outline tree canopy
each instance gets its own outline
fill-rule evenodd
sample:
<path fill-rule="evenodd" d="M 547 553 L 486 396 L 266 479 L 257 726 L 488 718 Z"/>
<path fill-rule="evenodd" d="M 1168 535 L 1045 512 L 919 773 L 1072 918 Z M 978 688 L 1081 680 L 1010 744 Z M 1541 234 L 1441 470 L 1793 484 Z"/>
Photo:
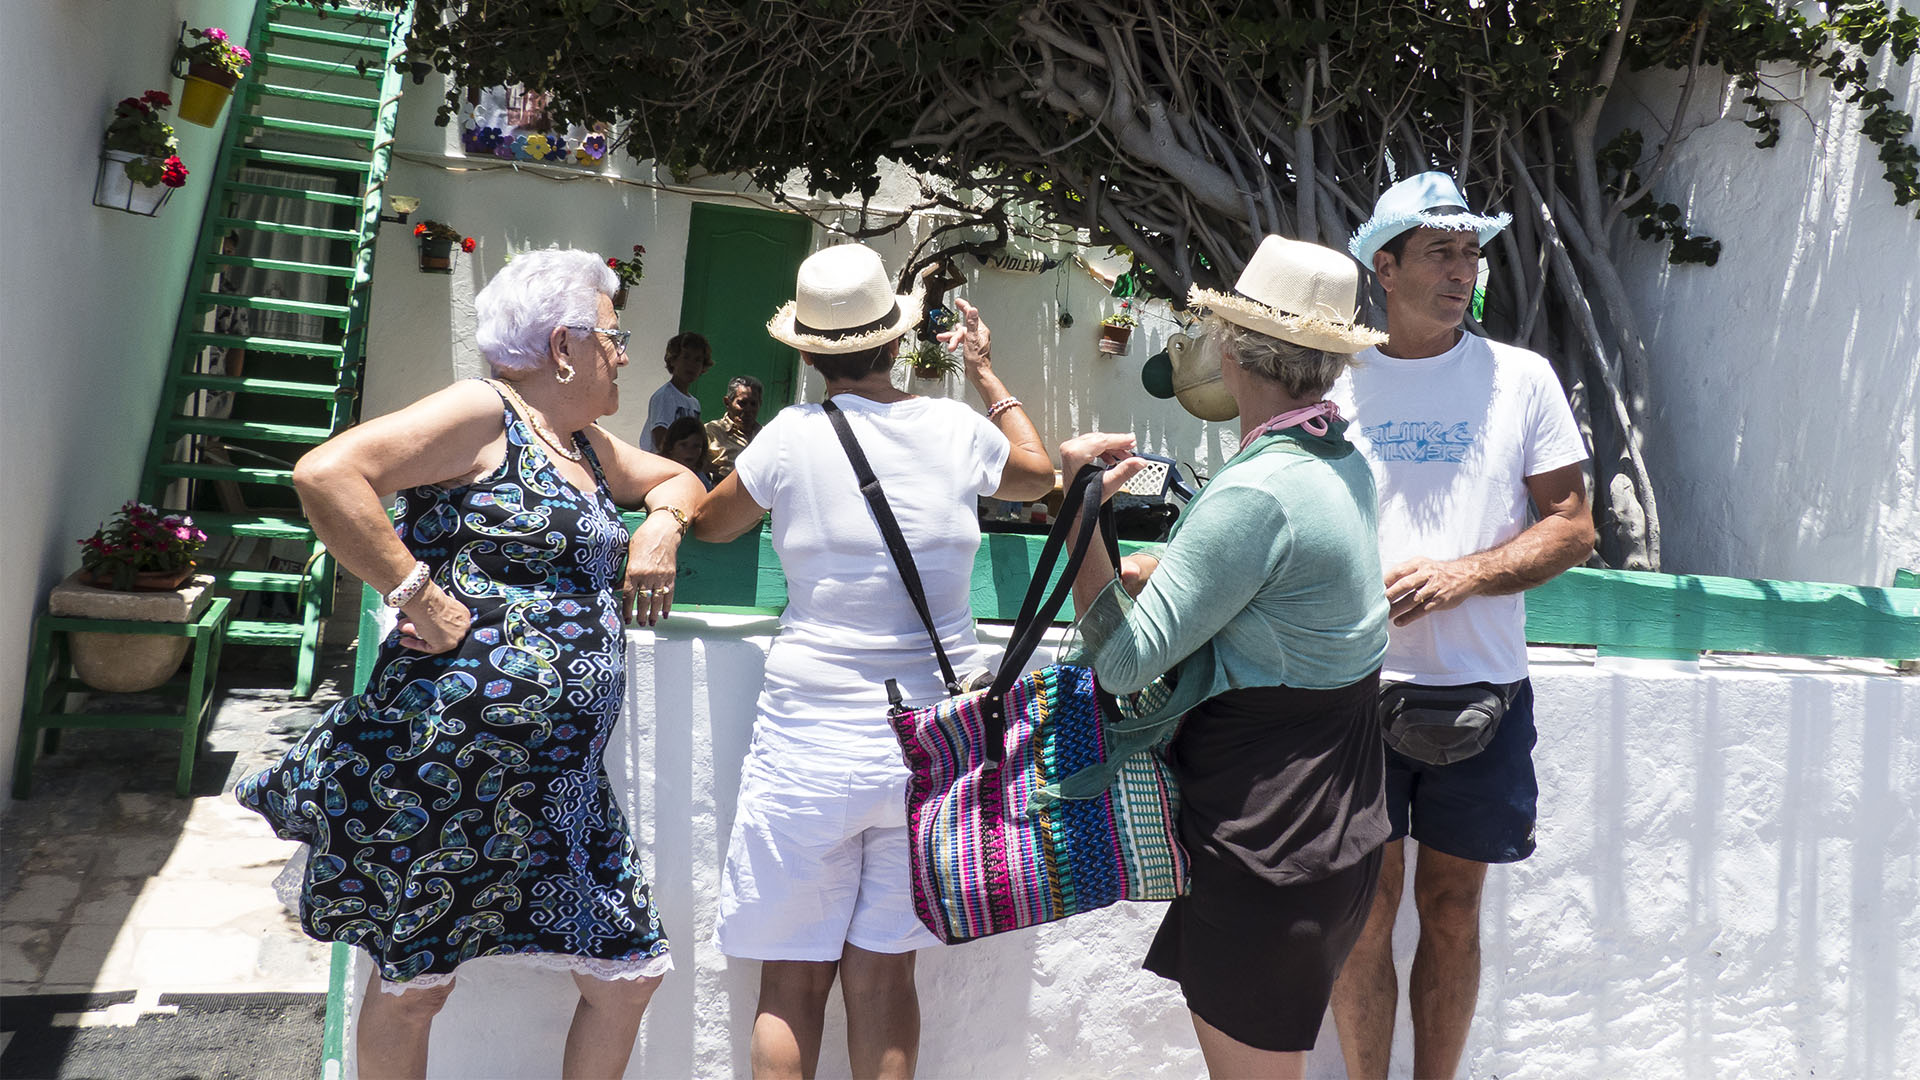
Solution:
<path fill-rule="evenodd" d="M 1772 146 L 1802 71 L 1826 78 L 1862 110 L 1895 203 L 1920 204 L 1920 155 L 1908 139 L 1913 125 L 1869 64 L 1883 49 L 1904 66 L 1920 46 L 1920 16 L 1872 0 L 1777 10 L 1769 0 L 1312 0 L 1267 4 L 1188 0 L 1037 0 L 1014 4 L 971 0 L 416 0 L 412 58 L 450 74 L 459 88 L 516 83 L 550 93 L 557 120 L 625 120 L 630 154 L 671 168 L 746 174 L 774 192 L 792 175 L 833 196 L 874 193 L 884 158 L 952 185 L 927 195 L 1004 234 L 1009 215 L 1030 214 L 1130 249 L 1147 290 L 1179 303 L 1190 284 L 1228 285 L 1267 232 L 1341 246 L 1391 180 L 1433 167 L 1454 173 L 1477 208 L 1512 212 L 1516 224 L 1490 246 L 1489 333 L 1541 351 L 1556 362 L 1593 449 L 1601 556 L 1610 566 L 1658 567 L 1659 522 L 1640 442 L 1651 363 L 1613 257 L 1620 242 L 1665 242 L 1670 261 L 1714 264 L 1722 250 L 1659 193 L 1699 82 L 1723 76 L 1742 92 L 1757 150 Z M 1623 74 L 1642 69 L 1672 69 L 1685 86 L 1671 122 L 1602 139 L 1601 115 Z M 948 248 L 983 241 L 957 230 Z"/>

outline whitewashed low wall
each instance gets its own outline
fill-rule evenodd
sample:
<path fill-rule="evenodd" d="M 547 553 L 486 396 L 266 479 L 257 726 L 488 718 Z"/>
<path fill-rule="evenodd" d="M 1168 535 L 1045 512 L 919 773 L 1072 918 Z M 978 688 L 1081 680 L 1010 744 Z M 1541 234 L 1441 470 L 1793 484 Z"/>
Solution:
<path fill-rule="evenodd" d="M 1543 802 L 1538 855 L 1488 876 L 1482 989 L 1463 1072 L 1474 1077 L 1899 1076 L 1920 1058 L 1920 682 L 1869 665 L 1787 660 L 1708 660 L 1698 667 L 1606 661 L 1569 650 L 1535 650 Z M 725 959 L 711 943 L 721 863 L 773 619 L 713 615 L 676 618 L 658 633 L 632 632 L 628 722 L 607 752 L 608 769 L 640 834 L 678 965 L 651 1005 L 628 1077 L 744 1077 L 759 965 Z M 922 1077 L 1193 1077 L 1205 1074 L 1178 990 L 1137 967 L 1162 912 L 1158 905 L 1126 905 L 1035 931 L 920 954 Z M 485 959 L 468 964 L 434 1031 L 430 1075 L 460 1079 L 555 1076 L 575 995 L 566 977 Z M 844 1026 L 833 1003 L 820 1075 L 845 1077 Z M 1344 1075 L 1330 1021 L 1308 1071 L 1318 1078 Z M 1410 1050 L 1403 1003 L 1394 1076 L 1407 1076 Z M 1413 914 L 1402 909 L 1402 985 L 1411 951 Z M 356 965 L 356 997 L 368 971 L 363 956 Z"/>

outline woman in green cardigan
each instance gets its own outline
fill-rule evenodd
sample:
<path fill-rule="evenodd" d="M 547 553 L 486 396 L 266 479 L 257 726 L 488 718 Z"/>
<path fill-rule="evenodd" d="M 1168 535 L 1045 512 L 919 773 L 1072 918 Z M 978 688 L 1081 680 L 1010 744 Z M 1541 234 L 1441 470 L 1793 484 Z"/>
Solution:
<path fill-rule="evenodd" d="M 1298 1077 L 1318 1033 L 1335 977 L 1365 920 L 1387 835 L 1382 742 L 1377 727 L 1377 673 L 1387 640 L 1387 610 L 1377 552 L 1375 491 L 1368 465 L 1344 437 L 1345 424 L 1323 396 L 1355 353 L 1386 338 L 1354 324 L 1357 267 L 1346 255 L 1315 245 L 1268 236 L 1229 295 L 1195 288 L 1190 303 L 1212 310 L 1203 347 L 1220 354 L 1222 384 L 1238 406 L 1242 448 L 1189 506 L 1160 557 L 1130 556 L 1116 569 L 1096 543 L 1075 582 L 1082 655 L 1106 690 L 1126 695 L 1167 674 L 1175 702 L 1192 702 L 1167 753 L 1182 795 L 1180 830 L 1193 864 L 1191 893 L 1171 905 L 1144 966 L 1181 984 L 1209 1070 L 1216 1077 Z M 1089 434 L 1061 445 L 1063 476 L 1096 459 L 1109 464 L 1108 495 L 1136 469 L 1131 435 Z"/>

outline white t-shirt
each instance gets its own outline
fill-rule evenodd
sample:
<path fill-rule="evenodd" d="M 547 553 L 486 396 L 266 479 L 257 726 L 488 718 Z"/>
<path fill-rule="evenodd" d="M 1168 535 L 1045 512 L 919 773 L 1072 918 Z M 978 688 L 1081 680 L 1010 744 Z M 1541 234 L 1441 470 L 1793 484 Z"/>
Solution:
<path fill-rule="evenodd" d="M 767 664 L 757 737 L 873 753 L 897 762 L 899 752 L 885 721 L 885 680 L 896 679 L 911 704 L 937 700 L 945 695 L 932 649 L 828 416 L 818 403 L 784 408 L 736 458 L 735 471 L 749 497 L 772 512 L 772 542 L 785 570 L 789 598 Z M 915 562 L 934 622 L 957 672 L 979 667 L 985 659 L 974 635 L 970 585 L 979 542 L 976 499 L 997 489 L 1011 445 L 983 416 L 961 402 L 916 397 L 887 405 L 846 393 L 835 397 L 883 489 Z"/>
<path fill-rule="evenodd" d="M 644 433 L 643 450 L 654 451 L 654 429 L 668 427 L 677 419 L 683 416 L 690 416 L 698 420 L 701 416 L 701 407 L 697 398 L 680 390 L 670 380 L 657 389 L 650 397 Z"/>
<path fill-rule="evenodd" d="M 1372 466 L 1378 488 L 1381 565 L 1387 570 L 1417 555 L 1443 561 L 1479 552 L 1507 543 L 1529 526 L 1526 479 L 1584 460 L 1587 455 L 1564 392 L 1548 361 L 1538 354 L 1464 332 L 1453 349 L 1431 358 L 1397 359 L 1367 348 L 1329 394 L 1351 422 L 1347 434 Z M 1516 681 L 1527 677 L 1524 598 L 1518 595 L 1472 597 L 1455 609 L 1428 614 L 1403 627 L 1392 625 L 1382 678 L 1434 685 Z"/>

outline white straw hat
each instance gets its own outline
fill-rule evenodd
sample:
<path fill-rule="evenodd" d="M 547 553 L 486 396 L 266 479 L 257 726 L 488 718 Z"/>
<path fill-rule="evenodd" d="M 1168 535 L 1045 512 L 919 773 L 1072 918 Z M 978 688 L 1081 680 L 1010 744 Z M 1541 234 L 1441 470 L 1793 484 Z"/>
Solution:
<path fill-rule="evenodd" d="M 895 295 L 880 255 L 859 244 L 843 244 L 824 249 L 808 257 L 797 270 L 796 299 L 783 305 L 767 324 L 768 333 L 776 340 L 807 353 L 829 355 L 853 353 L 879 346 L 903 335 L 920 321 L 924 285 L 918 279 L 908 295 Z"/>
<path fill-rule="evenodd" d="M 1494 216 L 1474 214 L 1468 210 L 1465 199 L 1452 177 L 1441 171 L 1431 171 L 1409 177 L 1391 186 L 1377 198 L 1372 217 L 1356 231 L 1349 245 L 1349 252 L 1363 265 L 1371 269 L 1373 255 L 1396 236 L 1417 227 L 1426 227 L 1448 231 L 1472 231 L 1483 248 L 1512 221 L 1511 215 L 1504 213 Z"/>
<path fill-rule="evenodd" d="M 1194 286 L 1187 297 L 1190 307 L 1210 309 L 1228 322 L 1298 345 L 1337 354 L 1350 354 L 1387 341 L 1387 335 L 1356 324 L 1359 275 L 1357 265 L 1339 252 L 1320 245 L 1269 235 L 1263 240 L 1229 294 Z"/>

